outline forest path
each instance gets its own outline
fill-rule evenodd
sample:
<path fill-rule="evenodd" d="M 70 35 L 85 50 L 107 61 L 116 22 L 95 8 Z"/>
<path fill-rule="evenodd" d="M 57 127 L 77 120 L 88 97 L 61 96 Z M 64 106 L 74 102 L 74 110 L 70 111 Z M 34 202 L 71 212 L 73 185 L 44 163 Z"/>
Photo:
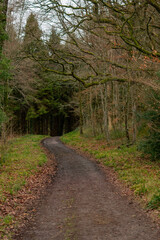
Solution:
<path fill-rule="evenodd" d="M 106 175 L 98 165 L 92 161 L 80 155 L 60 142 L 59 137 L 45 139 L 43 143 L 46 148 L 55 155 L 58 165 L 57 175 L 46 198 L 41 203 L 36 214 L 35 220 L 25 232 L 21 239 L 26 240 L 100 240 L 160 240 L 160 232 L 142 210 L 137 206 L 129 201 L 126 196 L 122 196 L 119 189 L 109 182 Z"/>

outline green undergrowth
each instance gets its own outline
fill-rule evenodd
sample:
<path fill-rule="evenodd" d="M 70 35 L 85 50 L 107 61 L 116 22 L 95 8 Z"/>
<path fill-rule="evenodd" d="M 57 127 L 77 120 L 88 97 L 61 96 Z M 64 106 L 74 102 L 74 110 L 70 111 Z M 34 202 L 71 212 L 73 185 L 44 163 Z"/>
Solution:
<path fill-rule="evenodd" d="M 42 166 L 47 162 L 47 158 L 40 146 L 40 142 L 45 136 L 33 135 L 26 135 L 26 136 L 15 138 L 9 141 L 7 149 L 5 155 L 5 162 L 0 167 L 0 205 L 3 206 L 8 203 L 8 196 L 16 196 L 19 190 L 21 190 L 23 186 L 27 183 L 27 179 L 32 175 L 36 173 L 40 168 Z M 0 235 L 3 240 L 3 234 L 7 228 L 7 226 L 11 224 L 14 220 L 14 216 L 10 215 L 0 216 Z"/>
<path fill-rule="evenodd" d="M 137 146 L 135 145 L 128 147 L 124 145 L 117 146 L 116 142 L 112 141 L 109 145 L 104 139 L 97 140 L 96 138 L 90 137 L 81 136 L 78 131 L 73 131 L 61 137 L 61 140 L 68 145 L 76 147 L 82 151 L 90 154 L 105 165 L 114 169 L 117 173 L 119 178 L 129 186 L 134 192 L 134 194 L 140 196 L 144 201 L 146 208 L 152 209 L 156 209 L 160 214 L 160 162 L 153 162 L 148 158 L 144 158 L 141 152 L 137 151 Z"/>

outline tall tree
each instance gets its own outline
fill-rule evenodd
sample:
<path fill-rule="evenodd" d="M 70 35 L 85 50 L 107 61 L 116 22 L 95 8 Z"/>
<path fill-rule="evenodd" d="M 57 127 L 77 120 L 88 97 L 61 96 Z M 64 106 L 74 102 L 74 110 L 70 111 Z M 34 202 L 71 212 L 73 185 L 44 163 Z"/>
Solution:
<path fill-rule="evenodd" d="M 7 17 L 8 1 L 9 0 L 0 0 L 0 53 L 2 53 L 2 49 L 3 49 L 4 42 L 7 38 L 6 29 Z"/>
<path fill-rule="evenodd" d="M 27 21 L 24 32 L 24 41 L 23 39 L 24 45 L 24 49 L 27 54 L 31 54 L 32 55 L 39 51 L 40 50 L 42 41 L 41 40 L 42 34 L 42 30 L 40 29 L 38 21 L 35 15 L 36 14 L 31 13 L 28 18 Z"/>
<path fill-rule="evenodd" d="M 0 3 L 0 116 L 1 120 L 0 124 L 2 140 L 5 146 L 6 140 L 6 130 L 7 114 L 8 102 L 9 88 L 9 84 L 8 84 L 10 77 L 10 64 L 8 60 L 2 53 L 3 53 L 3 51 L 4 43 L 7 38 L 6 28 L 7 18 L 8 0 L 1 0 Z"/>

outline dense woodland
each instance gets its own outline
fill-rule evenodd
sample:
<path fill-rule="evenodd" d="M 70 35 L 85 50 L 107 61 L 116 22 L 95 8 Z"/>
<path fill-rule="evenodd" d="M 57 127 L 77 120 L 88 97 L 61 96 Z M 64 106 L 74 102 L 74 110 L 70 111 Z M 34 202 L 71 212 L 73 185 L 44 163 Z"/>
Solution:
<path fill-rule="evenodd" d="M 7 136 L 15 134 L 48 134 L 52 136 L 61 135 L 74 129 L 79 126 L 82 135 L 85 129 L 91 136 L 104 137 L 108 143 L 120 138 L 128 146 L 137 143 L 139 149 L 150 155 L 154 161 L 160 158 L 160 29 L 160 4 L 158 0 L 86 0 L 56 1 L 52 0 L 14 1 L 0 0 L 0 130 L 1 140 L 5 144 Z M 43 27 L 42 21 L 48 27 Z"/>

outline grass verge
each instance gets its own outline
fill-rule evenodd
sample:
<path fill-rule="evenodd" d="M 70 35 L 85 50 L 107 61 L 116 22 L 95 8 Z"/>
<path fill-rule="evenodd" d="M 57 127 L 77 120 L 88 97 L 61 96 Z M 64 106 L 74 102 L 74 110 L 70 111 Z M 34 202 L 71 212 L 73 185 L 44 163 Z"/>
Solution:
<path fill-rule="evenodd" d="M 45 153 L 41 147 L 40 143 L 44 136 L 31 135 L 27 135 L 22 137 L 16 138 L 9 141 L 7 149 L 5 155 L 5 163 L 0 166 L 0 239 L 12 239 L 12 229 L 14 229 L 18 226 L 20 218 L 23 219 L 27 217 L 27 214 L 25 205 L 28 205 L 28 202 L 34 201 L 36 197 L 35 195 L 38 195 L 38 191 L 44 183 L 44 175 L 49 173 L 44 172 L 43 167 L 48 163 L 48 159 Z"/>
<path fill-rule="evenodd" d="M 133 191 L 136 196 L 139 196 L 142 201 L 147 209 L 154 209 L 160 218 L 160 162 L 154 162 L 147 158 L 142 157 L 142 155 L 137 149 L 136 145 L 129 147 L 123 146 L 117 147 L 114 141 L 109 145 L 103 140 L 98 140 L 94 138 L 82 136 L 81 137 L 78 131 L 74 131 L 61 137 L 61 140 L 65 143 L 71 146 L 75 147 L 84 152 L 88 153 L 95 158 L 104 165 L 113 169 L 117 172 L 118 178 L 128 186 Z"/>

